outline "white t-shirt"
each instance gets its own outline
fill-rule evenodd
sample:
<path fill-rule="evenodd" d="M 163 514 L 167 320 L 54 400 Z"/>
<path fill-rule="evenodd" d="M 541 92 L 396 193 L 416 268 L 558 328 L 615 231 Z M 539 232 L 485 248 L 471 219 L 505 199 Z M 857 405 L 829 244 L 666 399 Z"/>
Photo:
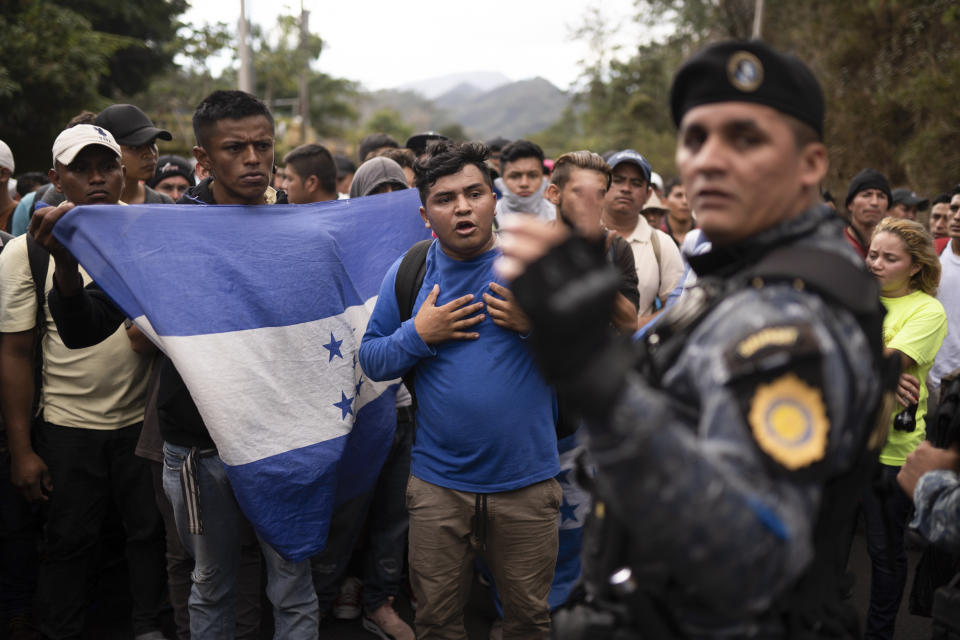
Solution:
<path fill-rule="evenodd" d="M 659 230 L 652 229 L 644 217 L 639 216 L 637 225 L 631 234 L 625 238 L 630 245 L 633 252 L 638 279 L 639 301 L 639 315 L 646 315 L 655 312 L 654 300 L 659 297 L 664 301 L 674 288 L 684 272 L 684 264 L 677 246 L 669 235 Z M 651 239 L 651 233 L 659 233 L 660 257 L 659 270 Z"/>
<path fill-rule="evenodd" d="M 948 331 L 947 335 L 936 357 L 935 362 L 929 374 L 931 382 L 938 388 L 943 376 L 960 367 L 960 256 L 953 253 L 952 240 L 944 249 L 940 257 L 942 271 L 937 298 L 946 310 Z"/>
<path fill-rule="evenodd" d="M 106 340 L 94 346 L 76 350 L 67 348 L 62 342 L 48 307 L 44 304 L 46 322 L 43 340 L 43 374 L 41 403 L 46 421 L 61 426 L 105 430 L 122 428 L 143 421 L 146 385 L 152 357 L 134 353 L 123 325 Z M 0 333 L 14 333 L 33 329 L 36 324 L 36 294 L 29 264 L 25 234 L 10 241 L 0 256 Z M 48 297 L 53 285 L 54 259 L 50 257 L 45 287 Z M 81 273 L 85 285 L 92 280 L 81 268 Z"/>

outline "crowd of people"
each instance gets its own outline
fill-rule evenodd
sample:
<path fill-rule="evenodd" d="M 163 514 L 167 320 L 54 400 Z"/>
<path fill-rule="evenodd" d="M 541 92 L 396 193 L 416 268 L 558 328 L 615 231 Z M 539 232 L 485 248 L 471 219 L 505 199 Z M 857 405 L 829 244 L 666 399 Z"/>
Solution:
<path fill-rule="evenodd" d="M 858 512 L 862 511 L 872 568 L 866 638 L 892 638 L 907 580 L 905 530 L 942 531 L 943 514 L 928 503 L 956 490 L 957 453 L 923 443 L 944 376 L 960 367 L 960 184 L 928 200 L 869 167 L 852 177 L 841 209 L 820 186 L 826 166 L 819 84 L 801 63 L 757 43 L 728 43 L 698 54 L 679 71 L 672 92 L 680 175 L 665 182 L 639 150 L 578 150 L 550 159 L 532 140 L 459 142 L 429 131 L 402 143 L 381 132 L 363 138 L 353 159 L 312 142 L 274 158 L 274 118 L 261 100 L 240 91 L 216 91 L 202 100 L 194 115 L 194 159 L 160 154 L 158 144 L 173 139 L 134 104 L 76 115 L 53 141 L 50 171 L 16 173 L 15 151 L 0 140 L 0 403 L 3 417 L 0 612 L 9 638 L 81 638 L 88 627 L 92 579 L 123 549 L 134 639 L 161 640 L 161 611 L 172 607 L 177 639 L 259 638 L 261 592 L 272 604 L 276 638 L 322 638 L 325 618 L 361 618 L 364 629 L 386 640 L 465 638 L 464 611 L 475 572 L 493 585 L 500 615 L 490 638 L 547 638 L 565 601 L 603 599 L 589 588 L 571 589 L 582 559 L 560 550 L 560 533 L 569 522 L 623 518 L 635 574 L 621 586 L 647 580 L 665 593 L 679 583 L 684 592 L 635 625 L 698 638 L 722 627 L 734 638 L 748 628 L 782 638 L 766 616 L 819 556 L 815 515 L 830 504 L 822 485 L 855 467 L 869 435 L 877 435 L 878 468 L 831 521 L 839 546 L 832 573 L 843 574 Z M 410 189 L 420 192 L 419 216 L 434 238 L 413 248 L 387 272 L 358 354 L 364 374 L 374 380 L 400 379 L 395 438 L 374 490 L 336 508 L 324 551 L 299 563 L 283 557 L 258 535 L 238 505 L 218 452 L 180 372 L 114 304 L 52 234 L 58 220 L 77 204 L 304 205 Z M 834 276 L 850 275 L 842 297 L 813 271 L 782 286 L 763 256 L 797 240 L 842 256 Z M 880 413 L 880 361 L 896 363 L 893 413 Z M 582 542 L 585 578 L 593 561 L 620 548 L 588 537 Z M 871 313 L 882 306 L 882 346 L 853 320 Z M 577 474 L 560 455 L 578 445 L 588 451 Z M 401 595 L 415 605 L 414 625 L 401 618 L 394 603 Z M 571 507 L 586 486 L 594 492 L 593 506 Z M 769 553 L 780 557 L 774 565 L 750 564 Z M 715 297 L 717 281 L 740 283 Z"/>

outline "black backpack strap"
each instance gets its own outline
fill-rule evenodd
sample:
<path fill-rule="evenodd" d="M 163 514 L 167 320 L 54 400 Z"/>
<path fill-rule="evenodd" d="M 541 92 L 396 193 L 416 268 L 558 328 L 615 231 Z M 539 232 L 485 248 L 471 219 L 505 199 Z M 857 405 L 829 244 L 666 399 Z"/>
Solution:
<path fill-rule="evenodd" d="M 46 301 L 45 285 L 48 272 L 50 255 L 48 251 L 36 243 L 31 235 L 27 232 L 26 236 L 27 252 L 31 275 L 34 285 L 37 304 L 36 321 L 36 334 L 34 350 L 34 398 L 31 416 L 38 416 L 42 383 L 42 370 L 43 366 L 42 343 L 46 327 L 46 315 L 44 309 Z"/>
<path fill-rule="evenodd" d="M 764 280 L 775 280 L 793 283 L 794 287 L 811 289 L 829 299 L 832 303 L 851 312 L 863 329 L 871 342 L 871 347 L 878 362 L 882 359 L 882 324 L 885 313 L 879 301 L 879 287 L 874 276 L 839 253 L 810 246 L 790 246 L 776 249 L 758 262 L 746 275 L 750 279 L 760 278 L 760 282 L 752 284 L 762 286 Z"/>
<path fill-rule="evenodd" d="M 411 318 L 414 304 L 425 277 L 427 253 L 433 241 L 432 237 L 419 242 L 413 245 L 404 256 L 398 269 L 395 280 L 395 293 L 402 323 Z M 405 373 L 402 377 L 403 382 L 411 395 L 414 408 L 416 405 L 416 398 L 414 385 L 415 367 Z"/>
<path fill-rule="evenodd" d="M 417 243 L 410 248 L 404 256 L 398 269 L 395 281 L 395 293 L 402 323 L 411 317 L 416 298 L 425 277 L 426 263 L 426 256 L 433 239 L 427 239 Z"/>

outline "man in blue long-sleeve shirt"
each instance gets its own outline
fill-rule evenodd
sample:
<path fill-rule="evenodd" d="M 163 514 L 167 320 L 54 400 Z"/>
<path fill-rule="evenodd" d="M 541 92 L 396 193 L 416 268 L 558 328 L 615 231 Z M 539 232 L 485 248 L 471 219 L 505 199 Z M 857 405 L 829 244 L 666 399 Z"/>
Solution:
<path fill-rule="evenodd" d="M 484 161 L 488 153 L 484 145 L 444 143 L 416 165 L 416 183 L 422 199 L 421 216 L 437 237 L 427 252 L 424 279 L 416 298 L 411 319 L 401 319 L 395 287 L 400 260 L 387 273 L 358 355 L 366 375 L 377 380 L 396 378 L 415 368 L 414 384 L 417 401 L 417 433 L 411 456 L 411 479 L 406 493 L 410 519 L 410 568 L 412 585 L 419 604 L 416 619 L 418 638 L 466 638 L 462 614 L 469 590 L 473 556 L 480 551 L 490 567 L 504 602 L 504 638 L 543 637 L 549 630 L 548 594 L 557 552 L 557 521 L 561 490 L 554 477 L 559 471 L 555 435 L 555 394 L 540 375 L 522 342 L 529 323 L 492 271 L 500 252 L 492 228 L 496 200 Z"/>

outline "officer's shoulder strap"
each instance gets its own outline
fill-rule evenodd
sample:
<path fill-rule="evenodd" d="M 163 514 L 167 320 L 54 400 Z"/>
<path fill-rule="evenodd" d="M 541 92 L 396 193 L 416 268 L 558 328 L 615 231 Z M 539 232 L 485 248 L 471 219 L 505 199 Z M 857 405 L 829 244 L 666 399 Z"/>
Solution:
<path fill-rule="evenodd" d="M 402 323 L 411 317 L 416 298 L 425 276 L 426 266 L 426 257 L 433 239 L 427 239 L 414 244 L 405 254 L 398 269 L 395 280 L 395 293 Z"/>
<path fill-rule="evenodd" d="M 863 268 L 859 267 L 838 253 L 816 247 L 804 246 L 787 246 L 774 250 L 745 272 L 747 277 L 792 282 L 803 288 L 811 288 L 858 315 L 873 312 L 879 308 L 879 291 L 875 279 Z"/>

